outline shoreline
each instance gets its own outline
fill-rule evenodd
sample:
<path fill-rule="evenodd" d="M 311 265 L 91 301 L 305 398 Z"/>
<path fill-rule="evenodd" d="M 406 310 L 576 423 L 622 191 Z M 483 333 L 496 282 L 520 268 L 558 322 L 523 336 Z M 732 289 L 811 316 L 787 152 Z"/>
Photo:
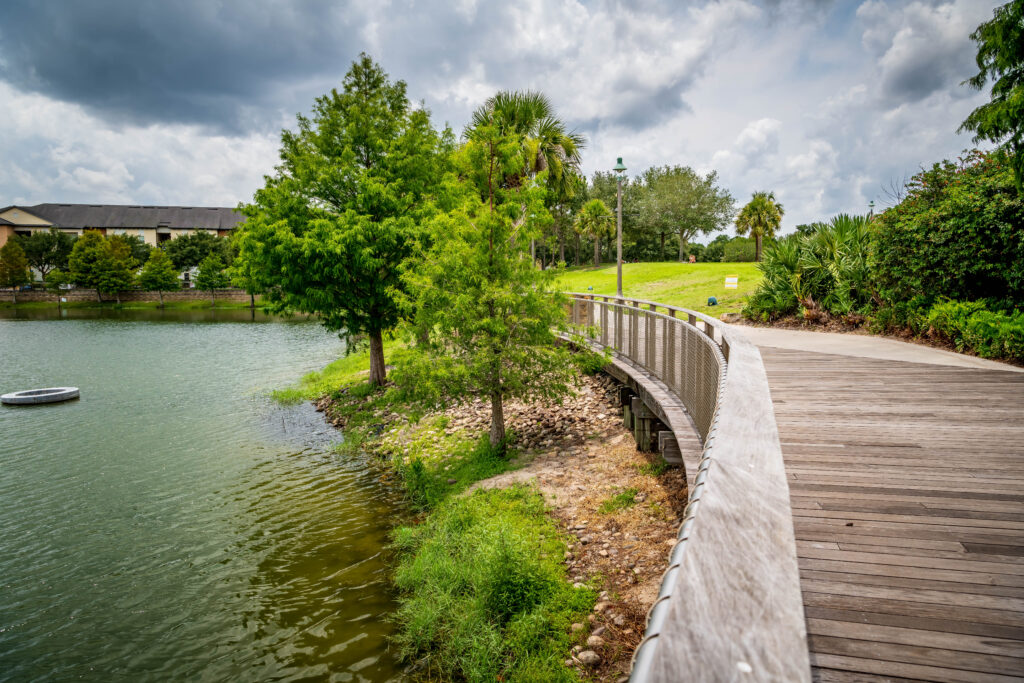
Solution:
<path fill-rule="evenodd" d="M 564 583 L 578 590 L 593 590 L 588 609 L 563 626 L 562 670 L 590 680 L 618 681 L 629 675 L 632 653 L 642 638 L 647 610 L 653 605 L 686 499 L 686 482 L 681 469 L 667 467 L 658 455 L 637 452 L 631 433 L 623 427 L 615 380 L 601 373 L 582 377 L 578 394 L 561 405 L 508 403 L 506 422 L 516 437 L 510 459 L 483 467 L 473 461 L 473 448 L 481 434 L 486 435 L 489 413 L 484 402 L 469 402 L 443 409 L 423 410 L 386 400 L 387 392 L 370 393 L 358 356 L 342 359 L 347 371 L 335 390 L 312 401 L 329 423 L 346 432 L 341 452 L 359 450 L 372 456 L 385 477 L 406 488 L 411 503 L 422 511 L 415 528 L 430 524 L 450 508 L 494 491 L 515 492 L 524 488 L 543 497 L 543 516 L 553 522 L 564 543 L 564 557 L 559 558 Z M 324 376 L 313 373 L 302 381 L 311 387 Z M 396 538 L 407 531 L 398 527 Z"/>

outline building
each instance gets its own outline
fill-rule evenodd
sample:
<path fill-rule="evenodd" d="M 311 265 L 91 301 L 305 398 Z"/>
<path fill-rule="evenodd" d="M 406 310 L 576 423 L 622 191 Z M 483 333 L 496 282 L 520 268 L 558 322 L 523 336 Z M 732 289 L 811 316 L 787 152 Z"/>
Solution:
<path fill-rule="evenodd" d="M 84 230 L 97 230 L 106 235 L 118 234 L 139 236 L 148 244 L 155 245 L 196 230 L 202 230 L 224 237 L 239 223 L 244 220 L 244 216 L 235 209 L 219 207 L 172 207 L 129 205 L 54 204 L 48 203 L 31 206 L 10 206 L 0 209 L 0 247 L 13 235 L 28 235 L 35 231 L 57 229 L 80 236 Z"/>

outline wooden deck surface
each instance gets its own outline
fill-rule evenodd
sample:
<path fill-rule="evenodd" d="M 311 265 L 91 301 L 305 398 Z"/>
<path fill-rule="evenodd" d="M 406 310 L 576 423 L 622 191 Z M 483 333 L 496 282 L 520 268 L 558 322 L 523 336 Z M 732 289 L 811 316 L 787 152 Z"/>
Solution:
<path fill-rule="evenodd" d="M 1003 681 L 1024 679 L 1024 374 L 822 354 L 763 347 L 762 352 L 772 394 L 789 484 L 814 679 L 822 681 Z"/>

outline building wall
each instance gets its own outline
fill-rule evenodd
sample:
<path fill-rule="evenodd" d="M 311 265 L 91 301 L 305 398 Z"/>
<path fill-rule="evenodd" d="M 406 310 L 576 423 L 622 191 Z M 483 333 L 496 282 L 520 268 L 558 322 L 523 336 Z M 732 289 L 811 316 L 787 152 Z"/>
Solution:
<path fill-rule="evenodd" d="M 12 208 L 0 213 L 0 217 L 19 225 L 26 225 L 51 226 L 50 222 L 40 218 L 23 210 L 16 208 Z"/>
<path fill-rule="evenodd" d="M 9 226 L 0 226 L 0 247 L 4 246 L 9 238 L 13 236 L 14 232 L 13 227 Z"/>

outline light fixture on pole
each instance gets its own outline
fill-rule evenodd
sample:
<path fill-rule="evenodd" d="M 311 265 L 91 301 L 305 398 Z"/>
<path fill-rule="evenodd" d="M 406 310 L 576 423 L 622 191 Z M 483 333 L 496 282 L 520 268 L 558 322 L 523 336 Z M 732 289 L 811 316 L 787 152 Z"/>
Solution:
<path fill-rule="evenodd" d="M 623 160 L 620 156 L 612 170 L 617 174 L 617 297 L 621 298 L 623 296 L 622 283 L 622 183 L 627 167 L 623 164 Z"/>

